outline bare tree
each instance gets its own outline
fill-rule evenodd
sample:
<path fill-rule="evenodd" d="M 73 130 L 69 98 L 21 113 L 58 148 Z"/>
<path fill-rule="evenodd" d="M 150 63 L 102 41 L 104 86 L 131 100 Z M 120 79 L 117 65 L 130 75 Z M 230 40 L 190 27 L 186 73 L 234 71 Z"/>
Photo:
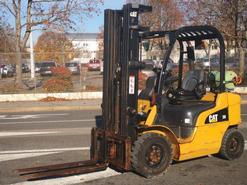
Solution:
<path fill-rule="evenodd" d="M 9 25 L 7 24 L 5 19 L 3 18 L 5 17 L 1 17 L 0 20 L 0 44 L 1 42 L 0 49 L 0 63 L 13 63 L 14 59 L 13 55 L 14 49 L 13 49 L 15 45 L 14 40 L 14 35 L 13 28 Z"/>
<path fill-rule="evenodd" d="M 37 29 L 50 29 L 64 31 L 75 28 L 77 23 L 82 21 L 85 16 L 97 15 L 99 10 L 99 6 L 104 0 L 1 0 L 0 3 L 1 15 L 5 15 L 14 17 L 15 23 L 15 38 L 16 46 L 15 44 L 16 60 L 16 72 L 17 74 L 16 83 L 18 86 L 22 86 L 21 73 L 21 53 L 24 49 L 28 40 L 31 31 Z"/>

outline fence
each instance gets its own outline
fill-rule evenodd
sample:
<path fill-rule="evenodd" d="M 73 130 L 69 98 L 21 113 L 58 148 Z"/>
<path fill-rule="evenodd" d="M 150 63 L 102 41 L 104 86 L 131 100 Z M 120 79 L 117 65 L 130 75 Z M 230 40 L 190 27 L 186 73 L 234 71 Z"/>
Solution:
<path fill-rule="evenodd" d="M 39 69 L 38 63 L 45 61 L 36 62 L 35 77 L 31 79 L 30 66 L 30 54 L 26 52 L 25 53 L 21 53 L 22 57 L 22 76 L 21 78 L 23 86 L 16 86 L 17 76 L 15 70 L 16 57 L 16 53 L 0 53 L 0 94 L 12 94 L 41 93 L 47 93 L 47 86 L 53 87 L 54 92 L 73 92 L 98 91 L 102 91 L 102 83 L 103 77 L 101 69 L 102 69 L 102 62 L 100 67 L 98 63 L 86 64 L 82 64 L 77 58 L 77 61 L 74 60 L 69 56 L 70 52 L 62 52 L 34 53 L 35 56 L 47 54 L 51 57 L 47 57 L 47 61 L 55 61 L 56 66 L 63 66 L 72 71 L 72 73 L 69 77 L 66 82 L 60 80 L 54 81 L 54 75 L 47 73 L 47 75 L 40 72 Z M 235 57 L 226 58 L 227 64 L 226 70 L 234 70 L 237 74 L 239 71 L 239 59 L 236 55 Z M 66 65 L 66 63 L 71 62 L 78 64 L 79 73 L 73 72 L 76 68 L 76 66 L 71 65 Z M 247 64 L 247 56 L 244 61 Z M 245 71 L 247 71 L 247 65 L 245 66 Z M 67 86 L 68 84 L 69 88 L 62 88 Z M 84 55 L 78 55 L 75 57 L 82 56 Z M 58 86 L 58 90 L 54 87 Z M 48 81 L 51 83 L 47 85 Z M 245 80 L 247 86 L 247 80 Z M 83 61 L 83 58 L 80 59 Z M 247 76 L 244 78 L 247 79 Z"/>
<path fill-rule="evenodd" d="M 27 53 L 21 53 L 22 57 L 22 74 L 21 76 L 22 86 L 17 86 L 16 83 L 17 79 L 16 70 L 16 53 L 0 53 L 0 94 L 10 94 L 41 93 L 52 92 L 47 89 L 47 83 L 51 83 L 50 86 L 54 86 L 53 92 L 74 92 L 95 91 L 102 91 L 102 73 L 100 70 L 99 63 L 95 64 L 96 68 L 90 68 L 90 65 L 86 64 L 82 64 L 80 61 L 74 60 L 68 57 L 69 53 L 67 52 L 50 52 L 48 53 L 36 53 L 33 55 L 37 56 L 43 54 L 51 55 L 45 60 L 35 62 L 35 74 L 34 78 L 31 78 L 31 63 L 29 58 L 31 54 Z M 56 80 L 56 76 L 51 71 L 56 68 L 60 68 L 60 70 L 67 69 L 71 73 L 64 79 Z M 44 62 L 48 63 L 48 62 L 56 64 L 49 69 L 49 66 L 46 66 Z M 70 88 L 64 88 L 69 84 Z"/>

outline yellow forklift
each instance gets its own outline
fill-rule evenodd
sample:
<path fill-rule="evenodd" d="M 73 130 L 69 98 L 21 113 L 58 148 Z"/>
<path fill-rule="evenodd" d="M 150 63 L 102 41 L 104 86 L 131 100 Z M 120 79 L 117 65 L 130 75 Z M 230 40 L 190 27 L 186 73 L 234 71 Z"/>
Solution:
<path fill-rule="evenodd" d="M 241 123 L 240 112 L 240 95 L 227 91 L 225 86 L 231 82 L 225 81 L 225 49 L 223 37 L 216 28 L 209 26 L 189 26 L 170 31 L 151 31 L 139 25 L 139 15 L 152 11 L 152 7 L 135 4 L 125 4 L 122 10 L 105 10 L 104 35 L 104 62 L 103 87 L 102 122 L 92 129 L 91 136 L 91 160 L 47 166 L 18 169 L 19 173 L 28 180 L 34 180 L 72 175 L 104 170 L 108 167 L 121 171 L 133 171 L 147 178 L 164 173 L 173 160 L 180 161 L 216 154 L 228 160 L 232 160 L 240 157 L 244 149 L 244 139 L 237 126 Z M 141 49 L 143 41 L 167 37 L 169 41 L 160 68 L 155 71 L 156 75 L 148 78 L 144 89 L 138 94 L 138 74 L 141 69 L 145 68 L 145 64 L 141 60 Z M 218 41 L 220 50 L 218 78 L 209 69 L 196 69 L 194 46 L 190 43 L 203 41 L 213 39 Z M 171 53 L 174 48 L 179 48 L 178 75 L 173 77 L 170 69 Z M 187 72 L 183 69 L 185 61 L 190 65 Z"/>

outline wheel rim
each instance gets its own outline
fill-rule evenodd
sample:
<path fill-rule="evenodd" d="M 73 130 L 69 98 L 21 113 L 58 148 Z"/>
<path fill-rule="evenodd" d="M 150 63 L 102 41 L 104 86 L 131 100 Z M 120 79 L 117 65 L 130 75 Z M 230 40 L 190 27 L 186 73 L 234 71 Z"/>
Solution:
<path fill-rule="evenodd" d="M 229 147 L 230 151 L 230 152 L 234 153 L 238 152 L 239 148 L 239 142 L 237 138 L 233 137 L 230 141 L 230 149 Z"/>
<path fill-rule="evenodd" d="M 151 167 L 155 167 L 160 164 L 163 158 L 163 152 L 164 154 L 162 147 L 156 144 L 152 145 L 151 145 L 148 150 L 145 156 L 146 162 L 147 165 Z"/>

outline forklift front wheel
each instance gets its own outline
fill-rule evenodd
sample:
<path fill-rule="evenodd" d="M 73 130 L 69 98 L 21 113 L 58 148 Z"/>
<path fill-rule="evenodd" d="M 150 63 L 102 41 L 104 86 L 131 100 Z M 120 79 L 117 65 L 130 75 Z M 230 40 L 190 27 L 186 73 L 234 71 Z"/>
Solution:
<path fill-rule="evenodd" d="M 164 173 L 169 166 L 171 162 L 172 158 L 172 149 L 171 144 L 167 138 L 161 135 L 153 133 L 148 133 L 140 136 L 138 138 L 134 143 L 133 147 L 132 148 L 132 153 L 131 160 L 134 171 L 143 176 L 147 178 L 150 178 L 159 174 Z"/>
<path fill-rule="evenodd" d="M 242 154 L 244 150 L 244 146 L 245 144 L 243 135 L 237 129 L 233 128 L 231 129 L 229 129 L 225 134 L 223 138 L 221 148 L 219 154 L 219 156 L 225 159 L 229 160 L 233 160 L 239 158 Z"/>

